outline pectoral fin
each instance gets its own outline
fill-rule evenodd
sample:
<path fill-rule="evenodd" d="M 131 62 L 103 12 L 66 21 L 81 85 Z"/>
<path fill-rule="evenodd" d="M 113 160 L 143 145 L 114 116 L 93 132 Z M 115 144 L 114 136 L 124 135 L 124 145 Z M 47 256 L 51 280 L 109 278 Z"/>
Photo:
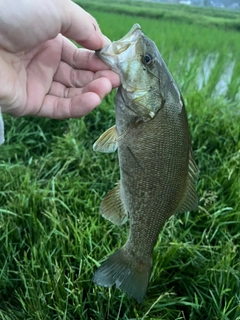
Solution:
<path fill-rule="evenodd" d="M 116 187 L 115 187 L 110 191 L 108 193 L 105 197 L 101 203 L 100 208 L 100 212 L 104 218 L 105 218 L 113 223 L 113 224 L 120 225 L 124 224 L 127 221 L 128 215 L 121 198 L 120 187 L 119 183 Z"/>
<path fill-rule="evenodd" d="M 118 135 L 116 127 L 116 125 L 114 125 L 114 126 L 110 128 L 101 135 L 98 140 L 94 143 L 93 148 L 94 151 L 96 151 L 104 153 L 111 153 L 116 151 L 117 147 Z"/>
<path fill-rule="evenodd" d="M 177 210 L 178 214 L 186 211 L 190 211 L 196 209 L 198 204 L 198 197 L 196 192 L 195 185 L 198 175 L 199 171 L 193 158 L 192 150 L 190 150 L 189 155 L 189 163 L 188 174 L 186 191 L 185 192 L 184 197 Z"/>

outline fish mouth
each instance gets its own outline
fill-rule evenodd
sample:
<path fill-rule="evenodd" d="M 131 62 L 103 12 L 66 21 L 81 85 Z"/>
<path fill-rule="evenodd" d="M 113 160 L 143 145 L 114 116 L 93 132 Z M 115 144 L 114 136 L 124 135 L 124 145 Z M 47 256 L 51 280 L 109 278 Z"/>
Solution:
<path fill-rule="evenodd" d="M 137 41 L 138 41 L 139 37 L 143 34 L 141 28 L 139 24 L 134 24 L 134 25 L 131 29 L 124 37 L 117 41 L 112 42 L 110 45 L 103 48 L 95 51 L 97 56 L 102 60 L 114 70 L 114 65 L 117 64 L 118 58 L 121 54 L 125 56 L 128 54 L 127 51 L 131 50 L 134 46 Z"/>

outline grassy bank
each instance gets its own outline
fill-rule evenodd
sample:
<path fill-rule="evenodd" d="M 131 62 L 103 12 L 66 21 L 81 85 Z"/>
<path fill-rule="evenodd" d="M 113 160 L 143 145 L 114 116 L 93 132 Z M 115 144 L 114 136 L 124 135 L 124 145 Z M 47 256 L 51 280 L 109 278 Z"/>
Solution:
<path fill-rule="evenodd" d="M 100 154 L 92 151 L 92 145 L 101 133 L 114 124 L 114 113 L 113 109 L 114 91 L 105 99 L 100 107 L 84 118 L 61 121 L 33 118 L 14 118 L 5 116 L 6 142 L 0 149 L 0 320 L 49 319 L 114 320 L 118 319 L 171 320 L 240 320 L 240 155 L 239 60 L 240 46 L 236 32 L 185 24 L 120 14 L 112 14 L 89 10 L 97 18 L 104 33 L 113 40 L 122 37 L 135 22 L 139 22 L 146 34 L 156 42 L 166 62 L 178 83 L 186 101 L 195 157 L 200 170 L 200 176 L 197 187 L 200 200 L 198 210 L 172 217 L 165 225 L 155 249 L 153 270 L 146 298 L 140 306 L 116 288 L 106 289 L 94 285 L 91 280 L 94 272 L 101 261 L 125 242 L 128 231 L 128 225 L 119 228 L 104 220 L 99 214 L 99 205 L 102 198 L 119 178 L 117 154 Z M 225 90 L 218 90 L 218 84 L 231 62 L 235 62 Z"/>

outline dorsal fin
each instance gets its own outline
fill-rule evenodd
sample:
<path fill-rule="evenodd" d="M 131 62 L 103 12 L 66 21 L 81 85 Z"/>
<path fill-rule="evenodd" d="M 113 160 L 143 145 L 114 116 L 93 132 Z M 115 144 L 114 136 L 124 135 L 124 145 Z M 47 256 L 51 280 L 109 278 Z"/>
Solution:
<path fill-rule="evenodd" d="M 198 175 L 199 170 L 198 169 L 193 157 L 193 153 L 191 148 L 190 147 L 189 156 L 189 161 L 188 172 L 187 185 L 185 193 L 183 198 L 179 206 L 178 207 L 177 212 L 180 213 L 193 210 L 197 208 L 198 204 L 198 197 L 196 192 L 195 185 Z"/>
<path fill-rule="evenodd" d="M 125 208 L 121 198 L 120 188 L 120 184 L 118 184 L 118 185 L 108 192 L 107 194 L 101 203 L 100 208 L 100 212 L 104 218 L 105 218 L 113 223 L 113 224 L 120 225 L 124 224 L 127 220 L 128 216 L 128 213 Z"/>

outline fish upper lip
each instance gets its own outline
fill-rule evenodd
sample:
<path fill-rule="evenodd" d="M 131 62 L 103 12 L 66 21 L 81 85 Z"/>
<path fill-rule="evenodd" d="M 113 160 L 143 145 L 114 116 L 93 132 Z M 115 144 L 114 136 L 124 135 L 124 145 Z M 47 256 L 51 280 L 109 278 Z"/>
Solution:
<path fill-rule="evenodd" d="M 139 24 L 135 24 L 131 29 L 124 37 L 119 40 L 113 42 L 107 46 L 95 51 L 98 57 L 103 58 L 103 56 L 111 56 L 120 54 L 125 51 L 135 42 L 136 42 L 139 37 L 142 33 L 142 32 L 141 28 Z"/>
<path fill-rule="evenodd" d="M 129 38 L 138 30 L 141 32 L 142 32 L 141 28 L 139 24 L 134 24 L 132 28 L 130 30 L 124 37 L 117 41 L 118 42 L 124 41 Z"/>

